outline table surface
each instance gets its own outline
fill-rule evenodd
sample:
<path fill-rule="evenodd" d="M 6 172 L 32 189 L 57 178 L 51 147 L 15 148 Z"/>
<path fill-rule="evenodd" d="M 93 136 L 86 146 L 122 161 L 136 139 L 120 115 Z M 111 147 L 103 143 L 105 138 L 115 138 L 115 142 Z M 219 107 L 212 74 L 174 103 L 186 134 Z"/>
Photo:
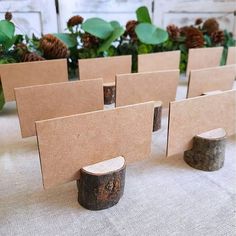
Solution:
<path fill-rule="evenodd" d="M 0 115 L 0 235 L 109 235 L 156 235 L 160 236 L 173 235 L 189 236 L 210 235 L 235 235 L 236 230 L 235 199 L 236 190 L 235 186 L 236 180 L 236 136 L 228 138 L 227 142 L 225 163 L 223 168 L 214 172 L 205 172 L 191 168 L 183 160 L 183 155 L 177 155 L 165 158 L 167 127 L 167 113 L 163 114 L 162 129 L 152 134 L 152 155 L 148 160 L 132 164 L 127 167 L 125 194 L 115 207 L 100 211 L 90 211 L 83 208 L 77 203 L 77 191 L 75 181 L 46 191 L 42 187 L 41 173 L 36 138 L 34 137 L 23 139 L 21 137 L 15 102 L 6 105 Z M 177 92 L 177 99 L 184 98 L 186 94 L 186 83 L 181 82 Z"/>

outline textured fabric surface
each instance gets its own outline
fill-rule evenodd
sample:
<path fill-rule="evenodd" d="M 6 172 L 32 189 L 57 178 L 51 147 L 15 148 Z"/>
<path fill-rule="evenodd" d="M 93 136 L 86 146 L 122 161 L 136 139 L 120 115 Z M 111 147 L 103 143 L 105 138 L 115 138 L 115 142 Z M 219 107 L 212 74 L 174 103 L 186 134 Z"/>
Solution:
<path fill-rule="evenodd" d="M 215 172 L 205 172 L 191 168 L 183 160 L 183 155 L 178 155 L 171 157 L 165 158 L 167 127 L 167 120 L 166 111 L 163 117 L 162 129 L 153 134 L 152 149 L 152 154 L 149 160 L 133 164 L 127 167 L 126 183 L 124 195 L 118 204 L 112 208 L 100 211 L 90 211 L 83 208 L 77 203 L 77 191 L 75 181 L 46 191 L 43 191 L 36 137 L 21 139 L 18 117 L 14 103 L 8 103 L 0 114 L 0 235 L 86 235 L 90 236 L 97 235 L 107 236 L 130 235 L 156 235 L 164 236 L 168 235 L 195 236 L 201 236 L 236 235 L 235 197 L 236 189 L 236 157 L 235 136 L 228 139 L 227 143 L 225 164 L 223 168 Z M 179 86 L 177 98 L 184 98 L 186 94 L 186 86 Z"/>

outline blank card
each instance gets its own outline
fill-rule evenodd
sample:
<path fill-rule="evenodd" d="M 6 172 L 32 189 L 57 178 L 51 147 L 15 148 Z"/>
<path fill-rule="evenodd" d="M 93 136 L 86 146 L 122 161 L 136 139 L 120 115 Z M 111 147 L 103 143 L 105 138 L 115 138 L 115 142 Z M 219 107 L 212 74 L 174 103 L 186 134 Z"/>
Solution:
<path fill-rule="evenodd" d="M 187 67 L 187 71 L 186 73 L 188 77 L 191 70 L 207 68 L 212 67 L 216 67 L 220 65 L 221 57 L 222 57 L 223 47 L 214 47 L 210 48 L 199 48 L 189 49 L 188 62 Z"/>
<path fill-rule="evenodd" d="M 44 187 L 49 188 L 64 183 L 75 180 L 79 178 L 79 171 L 82 167 L 122 155 L 128 163 L 148 158 L 150 156 L 151 148 L 153 118 L 154 102 L 132 105 L 118 108 L 75 115 L 36 122 L 36 126 L 37 132 L 42 174 Z"/>
<path fill-rule="evenodd" d="M 0 65 L 0 74 L 4 95 L 5 99 L 8 103 L 10 101 L 15 101 L 14 88 L 30 86 L 35 85 L 55 83 L 68 81 L 67 64 L 67 59 L 61 59 L 59 60 L 51 60 L 32 62 L 8 64 Z"/>
<path fill-rule="evenodd" d="M 226 130 L 228 136 L 235 134 L 236 130 L 236 98 L 236 90 L 231 90 L 212 95 L 208 95 L 172 102 L 170 104 L 169 115 L 168 138 L 167 152 L 167 156 L 169 156 L 189 150 L 192 146 L 192 141 L 194 136 L 210 130 L 218 128 L 222 128 Z"/>
<path fill-rule="evenodd" d="M 179 70 L 173 70 L 171 71 L 162 71 L 142 73 L 137 73 L 118 75 L 116 77 L 116 107 L 132 104 L 145 102 L 150 101 L 162 101 L 164 107 L 168 107 L 170 101 L 174 101 L 176 96 L 176 92 L 179 78 Z"/>
<path fill-rule="evenodd" d="M 36 135 L 35 126 L 35 121 L 43 120 L 57 117 L 81 113 L 103 109 L 103 83 L 102 79 L 95 79 L 97 80 L 85 81 L 77 81 L 42 85 L 18 88 L 15 89 L 15 92 L 22 137 L 27 137 Z"/>
<path fill-rule="evenodd" d="M 191 70 L 188 85 L 188 89 L 187 96 L 188 98 L 192 97 L 199 96 L 207 92 L 209 92 L 219 90 L 223 91 L 228 90 L 232 90 L 235 77 L 235 75 L 236 65 L 231 65 L 227 66 L 224 66 L 211 68 L 196 70 Z"/>
<path fill-rule="evenodd" d="M 138 72 L 146 72 L 164 70 L 174 70 L 179 69 L 180 59 L 180 51 L 171 51 L 167 52 L 159 52 L 155 53 L 145 54 L 138 55 Z"/>
<path fill-rule="evenodd" d="M 78 60 L 79 70 L 79 76 L 80 80 L 87 80 L 96 78 L 100 77 L 103 78 L 103 82 L 106 83 L 111 83 L 111 82 L 115 83 L 115 78 L 116 74 L 132 73 L 131 72 L 131 55 L 126 55 L 128 56 L 122 56 L 108 57 L 100 58 L 84 59 L 80 59 Z"/>

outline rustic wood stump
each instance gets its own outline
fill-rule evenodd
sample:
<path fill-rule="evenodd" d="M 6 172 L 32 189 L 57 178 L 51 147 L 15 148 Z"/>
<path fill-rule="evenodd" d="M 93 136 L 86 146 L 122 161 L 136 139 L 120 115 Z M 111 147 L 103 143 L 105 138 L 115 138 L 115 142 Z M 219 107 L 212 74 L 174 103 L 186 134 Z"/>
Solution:
<path fill-rule="evenodd" d="M 92 210 L 100 210 L 108 208 L 118 203 L 123 194 L 124 190 L 125 180 L 125 174 L 126 168 L 125 161 L 123 157 L 120 156 L 115 158 L 88 166 L 84 167 L 80 170 L 80 178 L 77 182 L 78 192 L 78 201 L 81 205 L 87 209 Z"/>
<path fill-rule="evenodd" d="M 105 83 L 103 84 L 104 98 L 104 104 L 107 105 L 114 103 L 115 103 L 115 99 L 116 89 L 115 83 Z"/>
<path fill-rule="evenodd" d="M 154 108 L 154 112 L 153 127 L 153 132 L 154 132 L 160 129 L 161 127 L 162 110 L 162 103 L 161 101 L 157 101 L 156 103 L 155 101 Z"/>
<path fill-rule="evenodd" d="M 221 128 L 219 128 L 201 134 L 194 137 L 193 142 L 193 148 L 184 152 L 184 159 L 187 164 L 194 168 L 205 171 L 214 171 L 219 169 L 223 167 L 225 154 L 226 134 L 225 130 Z"/>

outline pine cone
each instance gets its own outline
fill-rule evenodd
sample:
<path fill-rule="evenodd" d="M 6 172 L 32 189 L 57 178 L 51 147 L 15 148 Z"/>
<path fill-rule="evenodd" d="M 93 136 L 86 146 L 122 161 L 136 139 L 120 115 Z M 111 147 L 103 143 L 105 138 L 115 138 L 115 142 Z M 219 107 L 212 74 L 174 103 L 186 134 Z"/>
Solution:
<path fill-rule="evenodd" d="M 213 43 L 216 44 L 221 44 L 223 43 L 225 38 L 224 33 L 223 31 L 219 30 L 220 31 L 216 31 L 211 34 L 211 38 Z"/>
<path fill-rule="evenodd" d="M 40 46 L 38 46 L 42 49 L 43 53 L 43 56 L 47 59 L 54 59 L 65 58 L 69 55 L 67 47 L 64 43 L 53 35 L 51 34 L 45 34 L 40 40 Z"/>
<path fill-rule="evenodd" d="M 10 21 L 12 20 L 12 13 L 10 12 L 6 12 L 5 15 L 5 20 Z"/>
<path fill-rule="evenodd" d="M 68 21 L 67 23 L 67 27 L 73 27 L 73 26 L 81 24 L 83 21 L 84 20 L 83 17 L 82 17 L 78 15 L 71 17 Z"/>
<path fill-rule="evenodd" d="M 196 28 L 192 27 L 185 27 L 182 31 L 186 38 L 186 41 L 185 41 L 187 48 L 199 48 L 204 47 L 204 38 L 202 32 Z"/>
<path fill-rule="evenodd" d="M 176 25 L 172 24 L 167 26 L 167 31 L 169 35 L 170 38 L 174 40 L 178 37 L 179 37 L 180 33 L 180 30 Z"/>
<path fill-rule="evenodd" d="M 204 21 L 200 18 L 197 18 L 195 21 L 195 25 L 199 25 Z"/>
<path fill-rule="evenodd" d="M 22 62 L 26 62 L 39 61 L 45 60 L 44 58 L 33 52 L 28 52 L 26 53 L 25 53 L 21 60 Z"/>
<path fill-rule="evenodd" d="M 84 33 L 81 38 L 81 40 L 83 44 L 84 47 L 87 48 L 91 48 L 95 46 L 98 46 L 99 42 L 98 38 L 88 33 Z"/>
<path fill-rule="evenodd" d="M 127 22 L 126 26 L 126 30 L 125 35 L 129 35 L 132 40 L 135 41 L 137 40 L 137 36 L 135 32 L 135 28 L 138 23 L 136 20 L 131 20 Z"/>
<path fill-rule="evenodd" d="M 219 24 L 216 20 L 215 18 L 211 18 L 207 20 L 203 23 L 203 27 L 202 27 L 204 31 L 205 31 L 210 35 L 216 31 L 220 30 L 219 29 Z"/>

